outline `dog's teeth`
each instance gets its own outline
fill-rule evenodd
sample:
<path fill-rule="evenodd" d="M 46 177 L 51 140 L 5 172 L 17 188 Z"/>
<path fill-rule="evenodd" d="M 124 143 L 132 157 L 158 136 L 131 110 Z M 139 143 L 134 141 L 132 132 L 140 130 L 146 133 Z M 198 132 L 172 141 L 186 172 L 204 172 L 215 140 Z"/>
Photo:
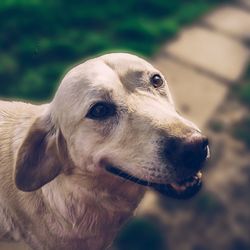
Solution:
<path fill-rule="evenodd" d="M 202 178 L 202 174 L 200 170 L 197 174 L 197 176 L 199 179 Z"/>
<path fill-rule="evenodd" d="M 207 147 L 207 158 L 205 159 L 209 159 L 211 155 L 210 153 L 210 149 L 208 145 Z"/>
<path fill-rule="evenodd" d="M 199 171 L 195 176 L 191 177 L 190 178 L 186 180 L 186 182 L 183 181 L 179 183 L 171 183 L 172 188 L 173 188 L 178 191 L 183 191 L 188 188 L 193 186 L 197 183 L 198 183 L 202 176 L 202 173 Z"/>

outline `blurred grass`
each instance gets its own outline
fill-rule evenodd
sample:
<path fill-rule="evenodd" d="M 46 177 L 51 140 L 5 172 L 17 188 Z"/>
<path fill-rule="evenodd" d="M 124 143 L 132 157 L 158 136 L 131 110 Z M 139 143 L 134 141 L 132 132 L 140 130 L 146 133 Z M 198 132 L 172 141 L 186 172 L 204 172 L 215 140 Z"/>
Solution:
<path fill-rule="evenodd" d="M 209 127 L 213 132 L 219 133 L 223 131 L 224 129 L 224 125 L 221 121 L 217 120 L 212 120 L 211 122 L 210 120 Z"/>
<path fill-rule="evenodd" d="M 249 65 L 246 71 L 245 77 L 244 78 L 241 83 L 233 88 L 233 92 L 239 99 L 249 110 L 250 112 L 250 65 Z M 232 133 L 238 139 L 244 142 L 247 147 L 250 148 L 250 114 L 248 114 L 235 124 L 234 125 Z"/>
<path fill-rule="evenodd" d="M 158 224 L 147 218 L 135 218 L 126 224 L 122 232 L 116 239 L 114 243 L 114 248 L 121 250 L 167 250 L 165 243 L 164 237 Z"/>
<path fill-rule="evenodd" d="M 248 115 L 245 117 L 240 121 L 235 124 L 234 125 L 233 131 L 233 135 L 238 139 L 244 142 L 247 147 L 250 148 L 250 115 Z"/>
<path fill-rule="evenodd" d="M 249 65 L 246 71 L 246 73 L 242 82 L 240 85 L 235 86 L 233 90 L 242 102 L 250 108 L 250 65 Z"/>
<path fill-rule="evenodd" d="M 214 194 L 210 193 L 207 191 L 203 191 L 195 200 L 194 204 L 195 206 L 195 210 L 197 214 L 209 217 L 210 220 L 212 220 L 214 216 L 219 216 L 226 211 L 222 204 L 217 198 Z"/>
<path fill-rule="evenodd" d="M 160 46 L 165 40 L 173 37 L 183 25 L 187 25 L 215 6 L 218 0 L 137 0 L 117 1 L 113 0 L 99 1 L 74 0 L 70 1 L 62 0 L 0 0 L 0 15 L 1 19 L 0 32 L 0 97 L 15 97 L 34 100 L 43 100 L 51 97 L 60 79 L 66 70 L 75 63 L 84 58 L 105 52 L 121 50 L 140 54 L 147 57 L 155 53 Z"/>

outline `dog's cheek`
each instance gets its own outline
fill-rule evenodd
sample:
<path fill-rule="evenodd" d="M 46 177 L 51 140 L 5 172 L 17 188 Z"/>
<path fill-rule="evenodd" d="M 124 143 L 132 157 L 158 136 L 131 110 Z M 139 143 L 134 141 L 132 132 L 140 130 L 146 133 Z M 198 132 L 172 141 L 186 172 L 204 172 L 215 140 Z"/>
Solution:
<path fill-rule="evenodd" d="M 97 133 L 92 133 L 89 131 L 85 129 L 77 129 L 70 137 L 67 141 L 69 155 L 73 162 L 75 166 L 76 167 L 80 169 L 85 170 L 86 169 L 88 165 L 92 164 L 92 160 L 93 152 L 95 152 L 95 145 L 99 145 L 98 141 L 98 135 L 95 134 Z"/>

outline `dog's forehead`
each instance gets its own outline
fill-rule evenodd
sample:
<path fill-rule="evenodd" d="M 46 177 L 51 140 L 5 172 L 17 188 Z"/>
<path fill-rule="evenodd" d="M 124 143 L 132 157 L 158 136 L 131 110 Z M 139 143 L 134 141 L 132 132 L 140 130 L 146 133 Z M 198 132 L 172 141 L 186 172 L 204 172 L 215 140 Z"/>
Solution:
<path fill-rule="evenodd" d="M 140 72 L 155 71 L 154 67 L 149 63 L 143 59 L 137 56 L 125 53 L 110 53 L 112 54 L 107 54 L 98 58 L 102 60 L 116 72 L 120 75 L 126 74 L 128 71 L 133 72 Z"/>
<path fill-rule="evenodd" d="M 110 90 L 119 91 L 123 88 L 132 91 L 139 87 L 147 86 L 149 81 L 149 77 L 154 73 L 158 73 L 158 71 L 150 64 L 144 60 L 134 55 L 123 53 L 112 53 L 89 60 L 84 63 L 77 66 L 67 73 L 67 74 L 63 80 L 62 85 L 66 85 L 70 88 L 79 90 L 82 86 L 86 90 L 92 91 L 93 89 L 97 90 L 103 88 Z M 78 88 L 74 87 L 78 85 Z"/>
<path fill-rule="evenodd" d="M 67 121 L 80 120 L 92 104 L 102 100 L 114 101 L 118 105 L 132 109 L 140 110 L 142 114 L 151 113 L 155 113 L 155 110 L 160 110 L 159 106 L 166 107 L 166 105 L 174 105 L 166 83 L 160 90 L 154 90 L 150 83 L 150 76 L 158 72 L 153 66 L 144 60 L 134 55 L 119 53 L 105 55 L 89 60 L 75 67 L 66 74 L 60 85 L 52 102 L 51 107 L 54 119 Z M 147 106 L 150 105 L 150 110 Z"/>
<path fill-rule="evenodd" d="M 125 89 L 129 90 L 133 92 L 137 87 L 144 87 L 148 85 L 150 76 L 155 73 L 159 73 L 151 64 L 141 58 L 134 55 L 123 53 L 114 53 L 108 54 L 97 58 L 97 61 L 100 61 L 105 64 L 105 66 L 109 67 L 112 71 L 119 79 L 119 83 L 121 83 Z"/>

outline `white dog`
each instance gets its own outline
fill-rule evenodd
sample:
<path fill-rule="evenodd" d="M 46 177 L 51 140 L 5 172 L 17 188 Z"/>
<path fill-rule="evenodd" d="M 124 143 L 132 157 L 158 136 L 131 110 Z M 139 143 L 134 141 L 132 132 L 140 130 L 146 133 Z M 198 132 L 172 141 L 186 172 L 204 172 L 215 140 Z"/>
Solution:
<path fill-rule="evenodd" d="M 67 250 L 80 249 L 100 250 L 109 246 L 123 223 L 131 216 L 143 196 L 146 185 L 163 194 L 178 198 L 188 198 L 197 192 L 201 185 L 200 170 L 207 157 L 208 151 L 208 142 L 195 125 L 181 117 L 176 111 L 165 79 L 160 72 L 144 60 L 132 55 L 119 53 L 105 55 L 88 61 L 73 68 L 64 78 L 51 104 L 37 106 L 19 102 L 0 101 L 0 238 L 22 239 L 33 249 Z"/>

